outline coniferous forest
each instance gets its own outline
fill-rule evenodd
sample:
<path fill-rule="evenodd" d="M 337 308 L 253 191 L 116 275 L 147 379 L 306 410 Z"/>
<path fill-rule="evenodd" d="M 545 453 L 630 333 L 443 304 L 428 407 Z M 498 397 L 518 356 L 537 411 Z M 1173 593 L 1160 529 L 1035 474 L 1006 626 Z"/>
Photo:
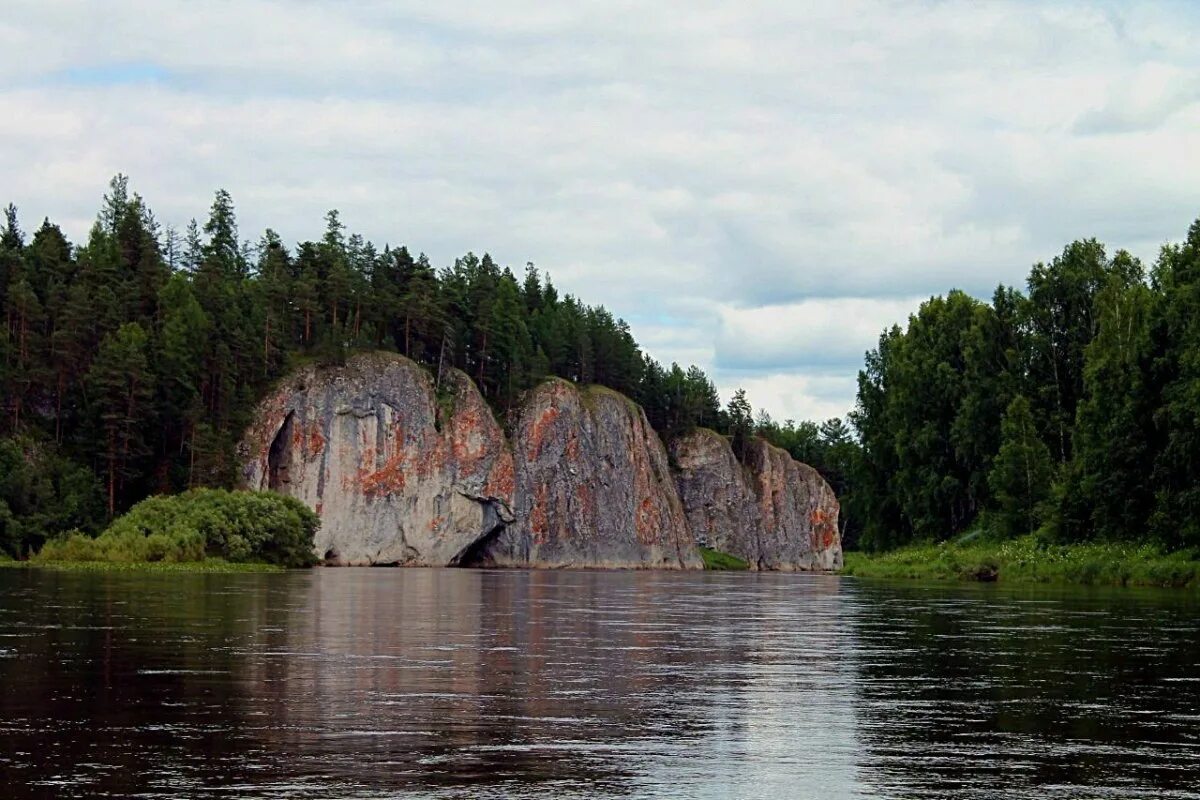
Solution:
<path fill-rule="evenodd" d="M 72 529 L 93 532 L 148 495 L 235 483 L 235 445 L 257 400 L 278 377 L 305 360 L 337 362 L 356 350 L 388 348 L 437 370 L 452 366 L 469 373 L 503 421 L 522 393 L 549 375 L 607 386 L 636 399 L 666 441 L 698 425 L 726 433 L 739 455 L 751 436 L 761 435 L 823 472 L 842 499 L 846 544 L 876 550 L 978 530 L 1000 538 L 1035 532 L 1060 541 L 1147 540 L 1168 548 L 1200 546 L 1200 234 L 1198 222 L 1183 243 L 1165 246 L 1150 270 L 1125 251 L 1110 256 L 1096 240 L 1076 241 L 1050 262 L 1034 266 L 1023 290 L 1000 285 L 989 304 L 956 290 L 925 302 L 906 324 L 885 331 L 860 372 L 857 408 L 844 420 L 781 423 L 753 410 L 741 390 L 722 409 L 715 387 L 700 368 L 664 367 L 641 351 L 625 321 L 558 290 L 530 264 L 520 274 L 470 253 L 441 268 L 403 246 L 378 246 L 346 231 L 336 211 L 328 212 L 322 238 L 289 247 L 269 228 L 254 243 L 241 238 L 230 194 L 218 190 L 206 218 L 181 232 L 161 226 L 124 176 L 115 177 L 85 243 L 71 243 L 49 219 L 27 231 L 10 204 L 0 237 L 0 551 L 28 555 L 54 534 Z"/>
<path fill-rule="evenodd" d="M 218 190 L 204 223 L 192 222 L 183 233 L 163 228 L 121 175 L 112 180 L 86 242 L 73 245 L 49 219 L 27 233 L 11 204 L 0 232 L 0 302 L 4 314 L 0 353 L 0 550 L 18 557 L 38 549 L 48 536 L 71 529 L 94 532 L 143 497 L 204 486 L 231 486 L 236 478 L 235 445 L 259 397 L 280 376 L 305 359 L 336 362 L 359 349 L 388 349 L 402 353 L 435 371 L 452 366 L 470 374 L 502 420 L 523 392 L 549 375 L 611 387 L 639 401 L 664 439 L 699 424 L 748 437 L 753 423 L 744 395 L 723 411 L 713 384 L 700 369 L 664 368 L 641 352 L 627 325 L 604 309 L 562 294 L 530 264 L 520 275 L 471 253 L 440 269 L 404 247 L 378 247 L 346 231 L 336 211 L 328 212 L 323 237 L 289 248 L 269 229 L 252 244 L 241 239 L 230 194 Z"/>

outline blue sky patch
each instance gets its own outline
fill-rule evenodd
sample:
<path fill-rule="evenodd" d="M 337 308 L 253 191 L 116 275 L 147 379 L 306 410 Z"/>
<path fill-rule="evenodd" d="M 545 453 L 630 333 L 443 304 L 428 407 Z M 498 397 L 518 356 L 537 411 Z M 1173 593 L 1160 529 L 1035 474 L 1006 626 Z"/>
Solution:
<path fill-rule="evenodd" d="M 82 86 L 106 86 L 123 85 L 165 81 L 171 77 L 169 71 L 160 65 L 147 62 L 126 62 L 72 67 L 56 73 L 52 76 L 52 82 Z"/>

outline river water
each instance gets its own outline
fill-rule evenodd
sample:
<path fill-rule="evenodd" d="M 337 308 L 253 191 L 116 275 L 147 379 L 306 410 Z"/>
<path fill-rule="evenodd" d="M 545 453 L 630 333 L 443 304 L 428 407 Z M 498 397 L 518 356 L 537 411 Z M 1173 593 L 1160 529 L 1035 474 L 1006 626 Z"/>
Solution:
<path fill-rule="evenodd" d="M 891 798 L 1200 797 L 1200 604 L 1191 593 L 1124 590 L 1018 590 L 995 586 L 915 587 L 817 575 L 565 571 L 549 572 L 411 569 L 329 569 L 269 575 L 82 574 L 10 569 L 0 571 L 0 789 L 2 797 L 197 797 L 300 798 L 453 797 Z"/>

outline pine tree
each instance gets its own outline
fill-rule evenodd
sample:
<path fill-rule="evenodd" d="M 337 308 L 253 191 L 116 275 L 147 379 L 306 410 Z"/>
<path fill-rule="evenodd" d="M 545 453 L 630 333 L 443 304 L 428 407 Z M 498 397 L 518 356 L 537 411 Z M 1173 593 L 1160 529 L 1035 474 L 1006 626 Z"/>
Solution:
<path fill-rule="evenodd" d="M 166 465 L 166 478 L 174 489 L 193 486 L 194 458 L 196 431 L 204 408 L 201 393 L 202 370 L 207 343 L 212 335 L 212 325 L 196 298 L 189 282 L 182 274 L 175 274 L 162 291 L 160 302 L 163 312 L 163 322 L 157 345 L 159 407 L 163 422 L 161 453 Z"/>
<path fill-rule="evenodd" d="M 727 407 L 728 428 L 733 450 L 738 459 L 744 462 L 749 452 L 749 447 L 754 435 L 755 428 L 752 408 L 748 400 L 744 389 L 740 388 L 735 391 Z"/>
<path fill-rule="evenodd" d="M 147 419 L 154 388 L 147 353 L 149 337 L 139 323 L 127 323 L 114 333 L 105 337 L 88 375 L 90 397 L 97 414 L 106 476 L 108 513 L 111 518 L 124 503 L 126 484 L 143 474 L 137 462 L 149 452 L 147 441 L 148 428 Z"/>

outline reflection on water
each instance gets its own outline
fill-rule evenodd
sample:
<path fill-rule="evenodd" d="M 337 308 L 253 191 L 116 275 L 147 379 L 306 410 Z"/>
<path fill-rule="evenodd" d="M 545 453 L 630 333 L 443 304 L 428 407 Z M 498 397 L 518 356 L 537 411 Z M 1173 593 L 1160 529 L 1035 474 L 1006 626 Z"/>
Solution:
<path fill-rule="evenodd" d="M 911 588 L 811 575 L 344 569 L 272 575 L 128 575 L 0 570 L 0 774 L 7 797 L 139 796 L 344 797 L 886 797 L 1200 797 L 1200 605 L 1187 593 L 1007 591 L 997 587 Z"/>

